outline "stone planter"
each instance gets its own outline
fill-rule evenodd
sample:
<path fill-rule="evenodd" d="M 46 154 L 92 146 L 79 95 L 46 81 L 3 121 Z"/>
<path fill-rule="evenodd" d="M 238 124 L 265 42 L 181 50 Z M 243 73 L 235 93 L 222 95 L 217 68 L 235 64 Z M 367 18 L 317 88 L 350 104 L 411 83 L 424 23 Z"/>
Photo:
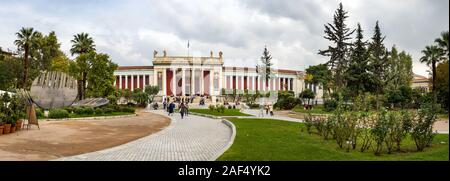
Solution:
<path fill-rule="evenodd" d="M 10 133 L 14 133 L 16 130 L 16 126 L 11 126 L 10 131 Z"/>
<path fill-rule="evenodd" d="M 3 134 L 9 134 L 11 130 L 11 124 L 5 124 L 3 130 Z"/>
<path fill-rule="evenodd" d="M 0 125 L 0 135 L 4 134 L 3 133 L 4 127 L 3 125 Z"/>

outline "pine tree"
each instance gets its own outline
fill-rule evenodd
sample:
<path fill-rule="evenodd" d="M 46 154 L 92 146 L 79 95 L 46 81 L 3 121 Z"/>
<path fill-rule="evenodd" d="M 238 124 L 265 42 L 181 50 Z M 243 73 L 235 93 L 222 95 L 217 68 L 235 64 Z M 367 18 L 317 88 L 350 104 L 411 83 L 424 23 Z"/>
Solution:
<path fill-rule="evenodd" d="M 325 50 L 319 50 L 319 54 L 325 56 L 329 56 L 330 60 L 326 63 L 331 67 L 329 68 L 333 71 L 334 77 L 334 84 L 336 89 L 343 88 L 344 84 L 343 74 L 345 70 L 346 60 L 346 55 L 348 55 L 348 46 L 351 46 L 351 43 L 347 42 L 351 37 L 355 30 L 350 30 L 345 23 L 346 18 L 348 18 L 347 13 L 343 8 L 342 2 L 340 3 L 338 8 L 335 12 L 334 17 L 333 24 L 329 23 L 325 25 L 324 24 L 325 28 L 324 32 L 325 34 L 324 38 L 334 43 L 334 47 L 330 46 Z"/>
<path fill-rule="evenodd" d="M 377 22 L 374 30 L 374 34 L 372 38 L 372 42 L 369 45 L 369 70 L 372 88 L 372 92 L 376 93 L 377 103 L 377 110 L 379 107 L 379 95 L 383 93 L 384 87 L 388 81 L 386 78 L 386 74 L 388 69 L 388 55 L 387 50 L 384 45 L 383 42 L 385 38 L 381 33 L 378 21 Z"/>
<path fill-rule="evenodd" d="M 263 54 L 261 57 L 261 61 L 262 65 L 261 66 L 257 66 L 257 72 L 265 79 L 266 83 L 266 87 L 268 87 L 268 81 L 271 77 L 272 76 L 271 67 L 273 65 L 271 61 L 272 57 L 266 46 L 265 46 Z"/>
<path fill-rule="evenodd" d="M 359 23 L 358 23 L 356 31 L 356 40 L 353 44 L 352 50 L 349 61 L 349 66 L 346 72 L 345 77 L 346 75 L 347 88 L 353 92 L 359 94 L 367 91 L 369 86 L 369 79 L 370 79 L 367 68 L 368 63 L 368 59 L 367 42 L 363 40 L 363 31 Z"/>

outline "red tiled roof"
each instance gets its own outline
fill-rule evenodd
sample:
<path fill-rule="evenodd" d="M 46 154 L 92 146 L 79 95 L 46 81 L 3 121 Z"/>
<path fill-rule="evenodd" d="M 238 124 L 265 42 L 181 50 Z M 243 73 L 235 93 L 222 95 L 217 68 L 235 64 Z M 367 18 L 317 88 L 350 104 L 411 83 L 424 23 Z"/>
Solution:
<path fill-rule="evenodd" d="M 119 70 L 133 70 L 148 69 L 153 69 L 153 66 L 120 66 L 116 69 Z"/>

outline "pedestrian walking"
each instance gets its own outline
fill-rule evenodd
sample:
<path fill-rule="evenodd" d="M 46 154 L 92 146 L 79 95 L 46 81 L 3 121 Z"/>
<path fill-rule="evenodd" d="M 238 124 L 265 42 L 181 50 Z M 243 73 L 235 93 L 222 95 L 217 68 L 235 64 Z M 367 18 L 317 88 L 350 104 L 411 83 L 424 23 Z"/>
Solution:
<path fill-rule="evenodd" d="M 179 111 L 181 116 L 181 119 L 183 119 L 186 111 L 186 107 L 184 103 L 182 102 L 179 107 Z"/>
<path fill-rule="evenodd" d="M 171 102 L 168 107 L 169 116 L 173 116 L 174 111 L 175 107 L 175 103 Z"/>
<path fill-rule="evenodd" d="M 271 116 L 274 116 L 273 107 L 273 105 L 270 105 L 269 107 L 269 111 Z"/>

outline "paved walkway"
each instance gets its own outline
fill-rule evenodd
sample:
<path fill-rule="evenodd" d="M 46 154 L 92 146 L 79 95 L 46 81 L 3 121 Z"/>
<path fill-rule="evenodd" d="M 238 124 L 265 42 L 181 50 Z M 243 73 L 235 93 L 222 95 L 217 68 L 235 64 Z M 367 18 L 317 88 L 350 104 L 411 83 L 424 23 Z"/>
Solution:
<path fill-rule="evenodd" d="M 303 120 L 302 119 L 298 119 L 290 117 L 277 115 L 275 112 L 274 116 L 266 115 L 264 110 L 264 115 L 262 118 L 260 115 L 260 110 L 254 109 L 243 109 L 242 112 L 248 114 L 255 116 L 253 117 L 238 117 L 241 118 L 254 118 L 256 117 L 262 119 L 274 119 L 287 121 L 296 122 L 303 122 Z"/>
<path fill-rule="evenodd" d="M 196 161 L 213 160 L 223 153 L 225 148 L 231 140 L 232 133 L 231 129 L 219 120 L 191 115 L 182 120 L 179 114 L 174 114 L 171 125 L 162 131 L 119 146 L 104 150 L 68 157 L 57 159 L 58 160 L 91 160 L 114 161 L 118 160 L 122 161 L 126 161 L 130 160 L 135 161 Z M 154 113 L 166 115 L 161 109 L 156 111 L 149 111 Z"/>

